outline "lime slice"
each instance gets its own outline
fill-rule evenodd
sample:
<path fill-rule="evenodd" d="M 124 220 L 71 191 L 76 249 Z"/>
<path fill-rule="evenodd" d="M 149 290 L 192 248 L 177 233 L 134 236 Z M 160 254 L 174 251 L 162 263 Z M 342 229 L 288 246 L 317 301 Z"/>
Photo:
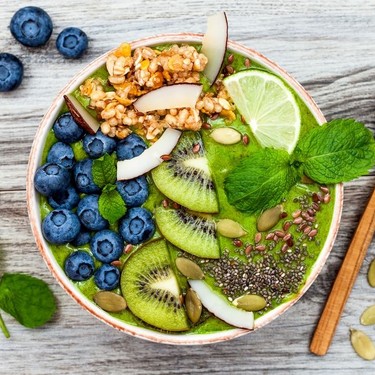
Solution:
<path fill-rule="evenodd" d="M 293 95 L 283 82 L 283 81 L 274 75 L 260 70 L 247 70 L 231 75 L 224 79 L 223 83 L 237 108 L 248 124 L 249 124 L 254 135 L 263 147 L 272 147 L 278 149 L 283 149 L 291 153 L 295 147 L 299 136 L 301 120 L 299 108 Z"/>

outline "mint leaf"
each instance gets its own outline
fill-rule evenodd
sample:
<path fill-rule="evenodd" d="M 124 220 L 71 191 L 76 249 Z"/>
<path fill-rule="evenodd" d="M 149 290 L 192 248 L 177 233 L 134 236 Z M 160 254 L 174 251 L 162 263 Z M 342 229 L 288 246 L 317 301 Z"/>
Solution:
<path fill-rule="evenodd" d="M 107 185 L 100 196 L 98 204 L 100 213 L 105 219 L 109 221 L 110 224 L 114 224 L 118 220 L 126 213 L 126 208 L 125 203 L 121 196 L 117 190 L 115 185 Z"/>
<path fill-rule="evenodd" d="M 92 171 L 93 179 L 96 185 L 97 185 L 101 188 L 108 184 L 112 184 L 116 181 L 117 175 L 116 163 L 116 159 L 108 154 L 106 154 L 100 158 L 93 161 Z"/>
<path fill-rule="evenodd" d="M 286 151 L 268 148 L 264 148 L 245 159 L 231 171 L 225 179 L 224 186 L 229 203 L 234 206 L 239 210 L 249 213 L 254 213 L 278 204 L 300 177 L 298 170 L 290 165 L 290 156 Z"/>
<path fill-rule="evenodd" d="M 372 132 L 362 124 L 352 119 L 337 119 L 323 125 L 310 131 L 299 141 L 293 156 L 295 160 L 303 164 L 302 168 L 305 174 L 316 182 L 328 184 L 349 181 L 369 172 L 367 171 L 375 164 L 375 144 Z"/>
<path fill-rule="evenodd" d="M 4 274 L 0 282 L 0 308 L 14 317 L 18 322 L 27 327 L 34 328 L 42 325 L 50 320 L 56 309 L 56 305 L 54 297 L 47 284 L 43 281 L 34 277 L 24 274 Z"/>

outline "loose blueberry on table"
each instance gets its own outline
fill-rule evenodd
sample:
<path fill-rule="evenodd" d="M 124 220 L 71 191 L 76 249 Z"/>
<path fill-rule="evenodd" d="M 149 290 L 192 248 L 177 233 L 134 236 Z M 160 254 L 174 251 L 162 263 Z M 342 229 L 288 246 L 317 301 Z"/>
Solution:
<path fill-rule="evenodd" d="M 0 53 L 0 92 L 5 92 L 13 90 L 17 88 L 21 84 L 23 77 L 23 65 L 21 61 L 15 56 L 11 54 L 7 53 Z"/>
<path fill-rule="evenodd" d="M 18 10 L 13 16 L 10 23 L 10 30 L 15 39 L 24 45 L 30 47 L 37 47 L 45 45 L 49 39 L 52 33 L 53 27 L 52 21 L 49 15 L 41 8 L 33 6 L 28 6 Z"/>

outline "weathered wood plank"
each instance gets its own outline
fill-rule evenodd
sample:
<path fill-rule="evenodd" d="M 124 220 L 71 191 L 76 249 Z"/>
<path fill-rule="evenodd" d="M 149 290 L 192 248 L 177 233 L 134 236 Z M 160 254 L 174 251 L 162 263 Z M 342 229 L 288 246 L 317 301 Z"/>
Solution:
<path fill-rule="evenodd" d="M 230 37 L 265 54 L 291 73 L 308 89 L 328 119 L 339 117 L 354 117 L 375 130 L 374 104 L 375 100 L 375 4 L 372 0 L 292 1 L 260 0 L 228 2 L 213 0 L 184 2 L 167 0 L 119 2 L 107 0 L 93 0 L 87 3 L 66 0 L 58 5 L 50 0 L 42 0 L 37 3 L 49 12 L 54 22 L 53 35 L 47 46 L 34 50 L 22 46 L 14 41 L 7 26 L 12 15 L 21 6 L 29 5 L 28 1 L 23 0 L 16 2 L 2 2 L 0 16 L 0 50 L 18 55 L 25 64 L 25 78 L 20 88 L 13 93 L 0 93 L 0 125 L 2 132 L 0 146 L 0 272 L 27 272 L 44 279 L 51 285 L 59 304 L 59 310 L 52 322 L 40 329 L 32 330 L 21 327 L 8 315 L 3 314 L 12 336 L 10 340 L 1 337 L 0 374 L 74 374 L 83 372 L 114 374 L 225 374 L 272 373 L 289 374 L 312 373 L 367 374 L 373 372 L 373 364 L 357 357 L 349 344 L 348 327 L 359 327 L 359 316 L 363 309 L 374 302 L 374 291 L 368 286 L 365 275 L 370 261 L 375 255 L 375 243 L 371 246 L 345 310 L 329 353 L 320 359 L 309 353 L 309 342 L 324 302 L 344 255 L 371 190 L 375 184 L 375 173 L 346 184 L 343 217 L 335 246 L 321 274 L 303 298 L 283 316 L 261 330 L 230 342 L 201 347 L 177 347 L 157 345 L 120 333 L 101 323 L 78 306 L 60 287 L 49 272 L 36 247 L 29 226 L 26 207 L 25 180 L 28 156 L 36 129 L 52 100 L 69 79 L 90 61 L 121 42 L 159 33 L 187 31 L 204 32 L 206 16 L 220 9 L 227 9 L 230 26 Z M 90 37 L 90 49 L 84 57 L 76 61 L 63 60 L 53 45 L 60 30 L 71 25 L 82 27 Z M 374 331 L 368 328 L 368 333 L 375 338 Z"/>

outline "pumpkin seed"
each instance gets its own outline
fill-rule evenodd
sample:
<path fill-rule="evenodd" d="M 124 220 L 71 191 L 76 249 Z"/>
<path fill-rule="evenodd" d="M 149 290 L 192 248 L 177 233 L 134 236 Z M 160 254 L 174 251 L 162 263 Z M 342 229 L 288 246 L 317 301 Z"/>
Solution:
<path fill-rule="evenodd" d="M 375 287 L 375 260 L 374 258 L 370 264 L 368 272 L 368 281 L 371 287 Z"/>
<path fill-rule="evenodd" d="M 368 360 L 374 360 L 375 358 L 375 346 L 369 336 L 362 331 L 353 329 L 350 329 L 350 335 L 351 343 L 356 353 L 362 358 Z"/>
<path fill-rule="evenodd" d="M 217 230 L 222 236 L 230 238 L 236 238 L 244 236 L 244 235 L 248 233 L 243 229 L 239 223 L 230 219 L 222 219 L 218 221 L 216 226 Z"/>
<path fill-rule="evenodd" d="M 212 131 L 210 135 L 216 142 L 221 144 L 228 145 L 234 144 L 240 142 L 242 137 L 241 138 L 241 133 L 240 133 L 236 130 L 232 128 L 227 127 L 225 128 L 217 128 Z"/>
<path fill-rule="evenodd" d="M 197 323 L 199 321 L 202 311 L 202 304 L 198 296 L 195 291 L 190 288 L 187 292 L 186 295 L 185 300 L 185 304 L 188 317 L 193 323 Z"/>
<path fill-rule="evenodd" d="M 283 207 L 282 205 L 278 205 L 274 207 L 266 210 L 262 213 L 258 219 L 257 224 L 257 229 L 262 232 L 270 229 L 278 223 L 280 219 L 280 215 L 283 211 Z"/>
<path fill-rule="evenodd" d="M 183 257 L 178 257 L 176 260 L 176 266 L 179 271 L 186 277 L 190 279 L 202 279 L 204 278 L 204 274 L 201 268 L 194 262 L 187 258 Z"/>
<path fill-rule="evenodd" d="M 258 295 L 247 294 L 240 297 L 239 297 L 233 301 L 233 304 L 237 307 L 247 311 L 257 311 L 263 309 L 266 305 L 266 301 L 263 297 Z"/>
<path fill-rule="evenodd" d="M 119 312 L 123 310 L 127 307 L 125 299 L 120 295 L 113 292 L 107 291 L 100 291 L 95 294 L 93 298 L 95 303 L 104 310 L 108 312 Z"/>
<path fill-rule="evenodd" d="M 371 305 L 373 306 L 370 306 L 366 309 L 363 312 L 360 318 L 360 323 L 363 325 L 371 325 L 375 324 L 375 305 Z"/>

